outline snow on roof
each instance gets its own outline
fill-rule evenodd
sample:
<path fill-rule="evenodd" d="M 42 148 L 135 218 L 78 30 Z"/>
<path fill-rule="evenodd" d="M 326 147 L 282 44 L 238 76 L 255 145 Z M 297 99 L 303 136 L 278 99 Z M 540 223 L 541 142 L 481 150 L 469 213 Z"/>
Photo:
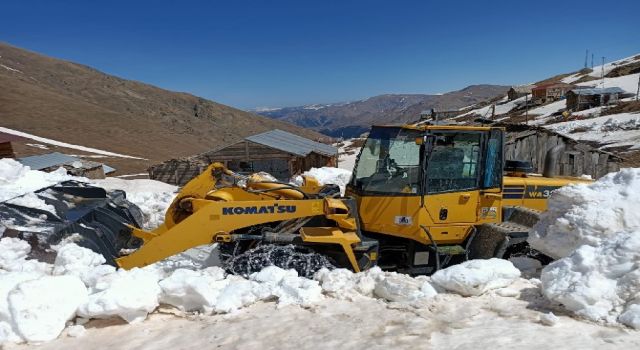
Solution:
<path fill-rule="evenodd" d="M 70 165 L 76 162 L 80 163 L 82 168 L 91 169 L 102 165 L 106 173 L 115 171 L 115 169 L 96 162 L 84 160 L 57 152 L 25 157 L 16 160 L 25 166 L 29 166 L 33 170 L 40 170 L 63 165 Z"/>
<path fill-rule="evenodd" d="M 615 94 L 617 93 L 622 94 L 626 92 L 622 89 L 618 87 L 610 87 L 606 88 L 586 88 L 574 89 L 570 91 L 572 92 L 579 95 L 596 95 L 611 94 Z"/>
<path fill-rule="evenodd" d="M 335 156 L 339 150 L 335 147 L 318 142 L 290 133 L 277 129 L 244 138 L 249 141 L 277 149 L 286 152 L 301 156 L 306 156 L 312 152 L 328 156 Z"/>

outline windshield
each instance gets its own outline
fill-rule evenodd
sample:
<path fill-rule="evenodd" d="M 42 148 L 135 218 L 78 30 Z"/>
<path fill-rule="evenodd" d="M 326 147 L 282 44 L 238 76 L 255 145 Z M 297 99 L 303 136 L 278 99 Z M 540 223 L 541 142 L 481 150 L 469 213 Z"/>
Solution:
<path fill-rule="evenodd" d="M 435 140 L 428 164 L 427 175 L 427 192 L 431 194 L 455 191 L 467 190 L 477 188 L 479 179 L 478 175 L 479 167 L 478 167 L 480 148 L 481 134 L 476 132 L 434 132 Z"/>
<path fill-rule="evenodd" d="M 353 186 L 360 191 L 386 193 L 396 193 L 419 194 L 420 164 L 420 145 L 416 145 L 416 139 L 422 135 L 419 131 L 396 128 L 378 127 L 372 129 L 368 138 L 363 147 L 355 169 Z"/>

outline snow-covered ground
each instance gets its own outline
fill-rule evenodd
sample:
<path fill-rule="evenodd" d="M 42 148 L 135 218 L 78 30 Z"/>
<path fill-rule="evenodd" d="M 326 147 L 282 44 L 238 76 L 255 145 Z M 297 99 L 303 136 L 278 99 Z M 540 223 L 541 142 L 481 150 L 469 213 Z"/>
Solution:
<path fill-rule="evenodd" d="M 544 268 L 537 280 L 538 266 L 528 259 L 500 260 L 474 260 L 442 270 L 430 277 L 415 277 L 373 269 L 356 274 L 344 269 L 319 271 L 312 279 L 300 278 L 295 271 L 269 267 L 247 278 L 227 274 L 219 267 L 192 263 L 191 256 L 185 255 L 141 269 L 121 270 L 105 265 L 102 257 L 73 243 L 57 246 L 57 257 L 53 263 L 38 262 L 27 257 L 31 246 L 26 242 L 7 237 L 0 239 L 0 340 L 8 350 L 31 347 L 18 342 L 43 343 L 38 349 L 90 348 L 95 349 L 132 348 L 150 349 L 171 348 L 346 348 L 415 348 L 417 343 L 424 347 L 470 349 L 497 347 L 528 349 L 551 348 L 639 348 L 640 340 L 637 297 L 640 293 L 639 215 L 634 197 L 640 189 L 640 170 L 629 169 L 605 178 L 595 184 L 570 187 L 551 197 L 551 211 L 536 228 L 540 241 L 565 248 L 557 262 Z M 127 190 L 129 199 L 142 206 L 152 228 L 173 197 L 175 187 L 148 180 L 107 179 L 99 182 L 102 187 Z M 15 162 L 2 160 L 0 164 L 0 192 L 15 188 L 33 173 Z M 348 171 L 316 169 L 308 173 L 319 177 L 322 183 L 343 182 Z M 568 243 L 558 239 L 559 232 L 566 233 Z M 570 237 L 601 237 L 584 241 Z"/>
<path fill-rule="evenodd" d="M 98 154 L 106 156 L 110 156 L 123 158 L 136 159 L 146 159 L 144 158 L 136 157 L 102 150 L 78 145 L 71 144 L 42 137 L 34 135 L 24 132 L 0 126 L 0 132 L 2 132 L 30 139 L 41 143 L 48 144 L 55 146 L 78 150 L 86 152 Z"/>
<path fill-rule="evenodd" d="M 574 139 L 592 141 L 596 141 L 608 147 L 623 146 L 631 146 L 631 150 L 640 148 L 640 113 L 621 113 L 588 119 L 564 122 L 548 125 L 548 128 L 560 133 L 565 134 Z"/>
<path fill-rule="evenodd" d="M 531 100 L 531 94 L 511 101 L 510 102 L 506 96 L 502 99 L 496 103 L 495 110 L 495 115 L 498 116 L 503 115 L 508 113 L 520 105 L 526 102 Z M 453 118 L 451 119 L 456 119 L 471 115 L 473 114 L 482 116 L 484 118 L 490 118 L 492 113 L 492 105 L 487 106 L 471 110 L 470 111 Z"/>
<path fill-rule="evenodd" d="M 361 139 L 350 139 L 343 141 L 339 148 L 339 152 L 338 167 L 349 171 L 353 171 L 356 159 L 359 152 L 359 148 L 352 148 L 355 141 Z"/>

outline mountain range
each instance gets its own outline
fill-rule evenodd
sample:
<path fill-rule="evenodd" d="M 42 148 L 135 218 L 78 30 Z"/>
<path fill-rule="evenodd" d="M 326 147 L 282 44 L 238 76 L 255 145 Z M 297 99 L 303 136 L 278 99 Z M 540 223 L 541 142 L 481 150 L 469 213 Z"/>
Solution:
<path fill-rule="evenodd" d="M 418 119 L 421 112 L 432 109 L 439 111 L 450 110 L 455 110 L 489 100 L 505 94 L 510 86 L 492 85 L 472 85 L 460 90 L 437 95 L 419 94 L 386 94 L 352 102 L 318 105 L 320 104 L 280 108 L 264 108 L 253 110 L 257 113 L 281 121 L 285 121 L 335 137 L 343 137 L 347 138 L 357 136 L 368 130 L 371 124 L 393 124 L 402 123 Z"/>

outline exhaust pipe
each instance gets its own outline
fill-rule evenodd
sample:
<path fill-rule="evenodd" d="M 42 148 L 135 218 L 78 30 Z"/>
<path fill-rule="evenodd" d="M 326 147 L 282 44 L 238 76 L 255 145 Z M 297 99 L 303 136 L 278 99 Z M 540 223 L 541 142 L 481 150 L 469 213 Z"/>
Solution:
<path fill-rule="evenodd" d="M 545 177 L 557 177 L 559 174 L 559 161 L 561 157 L 565 150 L 565 145 L 556 145 L 547 151 L 545 158 L 544 164 L 543 175 Z"/>

